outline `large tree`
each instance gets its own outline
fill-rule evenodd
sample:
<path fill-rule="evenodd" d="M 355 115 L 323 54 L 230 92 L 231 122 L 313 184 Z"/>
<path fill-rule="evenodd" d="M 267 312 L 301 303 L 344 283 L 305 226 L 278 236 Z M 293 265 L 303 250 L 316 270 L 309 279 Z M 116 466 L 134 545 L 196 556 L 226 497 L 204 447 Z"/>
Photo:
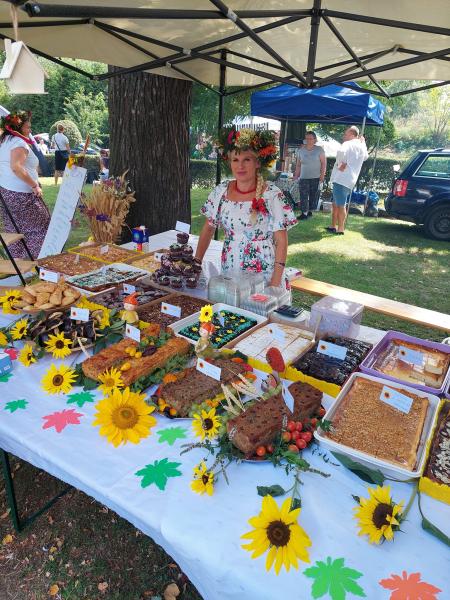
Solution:
<path fill-rule="evenodd" d="M 191 222 L 189 162 L 189 125 L 192 84 L 186 81 L 144 73 L 115 75 L 109 81 L 109 112 L 111 160 L 110 172 L 116 176 L 127 170 L 131 186 L 136 192 L 136 202 L 132 205 L 127 221 L 130 228 L 145 224 L 152 234 L 174 228 L 177 220 Z M 109 67 L 110 72 L 116 71 L 116 67 Z"/>

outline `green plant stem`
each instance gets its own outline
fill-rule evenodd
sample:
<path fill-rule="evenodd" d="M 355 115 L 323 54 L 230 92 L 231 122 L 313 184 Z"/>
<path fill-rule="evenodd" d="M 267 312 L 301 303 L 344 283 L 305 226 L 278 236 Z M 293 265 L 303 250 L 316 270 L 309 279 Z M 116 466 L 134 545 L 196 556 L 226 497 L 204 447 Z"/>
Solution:
<path fill-rule="evenodd" d="M 404 510 L 401 514 L 402 516 L 401 521 L 405 520 L 414 502 L 418 489 L 418 481 L 416 481 L 413 485 L 413 489 L 408 503 Z"/>

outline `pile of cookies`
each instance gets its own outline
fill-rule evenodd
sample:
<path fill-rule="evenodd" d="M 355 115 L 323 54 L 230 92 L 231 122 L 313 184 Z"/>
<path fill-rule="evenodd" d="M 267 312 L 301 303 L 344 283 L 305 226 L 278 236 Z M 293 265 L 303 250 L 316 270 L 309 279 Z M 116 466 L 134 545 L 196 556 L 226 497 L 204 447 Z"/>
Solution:
<path fill-rule="evenodd" d="M 81 295 L 79 291 L 75 289 L 67 283 L 61 278 L 59 282 L 55 283 L 44 281 L 31 285 L 27 285 L 21 292 L 21 296 L 19 300 L 15 302 L 15 307 L 19 308 L 26 312 L 27 311 L 49 310 L 69 306 L 78 300 Z"/>

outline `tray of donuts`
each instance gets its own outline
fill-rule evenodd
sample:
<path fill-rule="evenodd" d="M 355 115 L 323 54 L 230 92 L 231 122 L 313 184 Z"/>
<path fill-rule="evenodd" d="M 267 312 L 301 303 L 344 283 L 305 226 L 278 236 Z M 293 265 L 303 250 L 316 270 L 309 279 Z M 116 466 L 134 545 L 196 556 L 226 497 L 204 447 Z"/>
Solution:
<path fill-rule="evenodd" d="M 45 281 L 41 281 L 34 284 L 28 285 L 23 288 L 17 288 L 20 293 L 20 298 L 14 304 L 15 307 L 25 313 L 34 314 L 44 311 L 49 313 L 62 308 L 68 308 L 77 302 L 81 295 L 80 291 L 76 289 L 61 278 L 57 283 Z"/>

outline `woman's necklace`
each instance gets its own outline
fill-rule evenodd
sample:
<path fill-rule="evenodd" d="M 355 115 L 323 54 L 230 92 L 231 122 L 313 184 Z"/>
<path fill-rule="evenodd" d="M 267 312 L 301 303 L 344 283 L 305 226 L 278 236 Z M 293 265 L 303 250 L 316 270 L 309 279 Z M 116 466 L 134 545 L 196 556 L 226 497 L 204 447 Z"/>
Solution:
<path fill-rule="evenodd" d="M 243 191 L 239 189 L 237 181 L 235 181 L 235 185 L 236 189 L 237 192 L 244 195 L 247 194 L 251 193 L 255 191 L 256 191 L 256 184 L 255 187 L 249 190 L 245 191 Z"/>

